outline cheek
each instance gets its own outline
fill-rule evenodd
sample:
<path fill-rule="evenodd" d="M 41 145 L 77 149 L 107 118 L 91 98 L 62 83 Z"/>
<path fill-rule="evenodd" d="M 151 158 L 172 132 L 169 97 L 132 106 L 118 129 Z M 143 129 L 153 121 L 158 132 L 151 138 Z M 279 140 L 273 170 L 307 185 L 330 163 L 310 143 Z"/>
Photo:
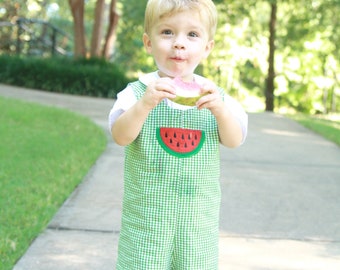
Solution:
<path fill-rule="evenodd" d="M 196 61 L 200 61 L 203 57 L 204 58 L 205 51 L 198 47 L 194 48 L 192 46 L 192 49 L 189 53 L 192 59 Z"/>
<path fill-rule="evenodd" d="M 168 50 L 166 44 L 164 44 L 164 45 L 160 43 L 161 44 L 156 44 L 158 45 L 153 47 L 152 52 L 153 56 L 158 58 L 162 58 L 166 57 Z"/>

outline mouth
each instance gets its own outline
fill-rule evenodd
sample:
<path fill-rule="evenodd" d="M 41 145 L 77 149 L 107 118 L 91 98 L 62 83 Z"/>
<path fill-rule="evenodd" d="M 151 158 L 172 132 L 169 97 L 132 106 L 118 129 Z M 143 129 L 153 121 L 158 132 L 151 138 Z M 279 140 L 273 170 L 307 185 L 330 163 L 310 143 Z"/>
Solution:
<path fill-rule="evenodd" d="M 184 58 L 178 57 L 171 57 L 170 59 L 176 62 L 183 62 L 186 60 Z"/>

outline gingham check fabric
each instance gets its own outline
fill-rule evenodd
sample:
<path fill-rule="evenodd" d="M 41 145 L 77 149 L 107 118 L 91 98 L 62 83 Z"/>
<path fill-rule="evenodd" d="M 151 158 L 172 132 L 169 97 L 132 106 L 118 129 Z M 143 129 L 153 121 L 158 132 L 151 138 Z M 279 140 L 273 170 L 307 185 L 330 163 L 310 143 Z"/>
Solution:
<path fill-rule="evenodd" d="M 126 147 L 122 224 L 119 241 L 117 270 L 213 270 L 218 269 L 218 232 L 220 201 L 220 193 L 219 176 L 220 172 L 219 155 L 219 140 L 216 120 L 208 110 L 198 110 L 194 108 L 186 110 L 171 109 L 164 100 L 149 115 L 139 135 L 135 141 Z M 181 158 L 170 154 L 161 147 L 156 138 L 156 130 L 161 127 L 172 127 L 192 129 L 205 131 L 206 138 L 204 144 L 198 153 L 190 157 Z M 138 81 L 131 84 L 138 99 L 142 96 L 146 86 Z"/>

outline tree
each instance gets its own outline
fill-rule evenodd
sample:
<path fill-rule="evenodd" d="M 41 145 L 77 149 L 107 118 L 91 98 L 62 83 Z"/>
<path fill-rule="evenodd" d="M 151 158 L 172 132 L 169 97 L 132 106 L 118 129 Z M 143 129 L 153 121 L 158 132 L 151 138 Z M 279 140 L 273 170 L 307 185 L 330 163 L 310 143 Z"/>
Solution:
<path fill-rule="evenodd" d="M 117 0 L 112 0 L 110 5 L 109 14 L 109 25 L 107 33 L 103 50 L 103 58 L 104 56 L 107 60 L 111 56 L 111 52 L 116 36 L 116 31 L 118 23 L 119 17 L 118 13 L 116 11 Z"/>
<path fill-rule="evenodd" d="M 100 57 L 101 55 L 101 46 L 100 48 L 102 37 L 103 21 L 103 17 L 105 4 L 105 0 L 97 0 L 96 4 L 94 17 L 95 19 L 93 25 L 90 54 L 94 57 Z"/>
<path fill-rule="evenodd" d="M 84 21 L 84 0 L 69 0 L 69 2 L 74 22 L 74 55 L 77 57 L 85 57 L 86 55 L 86 49 Z"/>
<path fill-rule="evenodd" d="M 111 50 L 113 46 L 115 39 L 116 30 L 118 23 L 119 16 L 116 10 L 117 0 L 111 0 L 110 4 L 109 13 L 108 28 L 104 43 L 103 49 L 101 49 L 102 39 L 103 33 L 102 33 L 105 10 L 105 0 L 97 0 L 95 9 L 94 14 L 94 22 L 93 26 L 91 43 L 90 52 L 90 57 L 102 57 L 108 59 L 111 55 Z M 69 0 L 69 4 L 72 12 L 74 24 L 74 32 L 75 42 L 74 53 L 76 57 L 80 56 L 85 58 L 87 53 L 86 44 L 85 30 L 84 23 L 84 0 Z"/>
<path fill-rule="evenodd" d="M 143 48 L 142 36 L 144 30 L 143 25 L 144 11 L 146 6 L 147 0 L 143 0 L 137 1 L 131 6 L 131 0 L 121 0 L 120 2 L 123 8 L 122 12 L 124 19 L 119 21 L 119 26 L 117 36 L 117 49 L 114 56 L 114 60 L 120 63 L 123 67 L 126 70 L 138 73 L 139 72 L 148 72 L 154 69 L 153 61 L 145 52 Z"/>
<path fill-rule="evenodd" d="M 266 82 L 265 92 L 266 104 L 266 108 L 265 106 L 266 111 L 273 111 L 274 109 L 274 93 L 275 85 L 274 87 L 275 73 L 275 43 L 276 25 L 277 7 L 277 3 L 275 2 L 270 3 L 271 8 L 271 12 L 269 24 L 269 47 L 268 68 L 268 72 Z"/>
<path fill-rule="evenodd" d="M 295 1 L 291 0 L 280 4 L 280 24 L 285 27 L 280 27 L 280 32 L 277 36 L 277 41 L 280 60 L 279 80 L 288 86 L 284 91 L 279 91 L 282 102 L 300 111 L 311 113 L 324 113 L 339 110 L 339 84 L 335 75 L 339 73 L 339 66 L 340 22 L 339 18 L 340 10 L 340 0 L 331 0 L 321 1 L 309 0 Z"/>

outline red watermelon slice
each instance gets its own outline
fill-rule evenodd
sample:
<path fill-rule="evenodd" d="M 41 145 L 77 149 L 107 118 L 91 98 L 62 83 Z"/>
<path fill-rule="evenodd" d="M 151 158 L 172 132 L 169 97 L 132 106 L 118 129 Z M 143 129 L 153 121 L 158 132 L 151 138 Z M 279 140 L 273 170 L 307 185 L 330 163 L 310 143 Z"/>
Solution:
<path fill-rule="evenodd" d="M 189 157 L 194 155 L 199 152 L 202 147 L 205 140 L 205 135 L 204 131 L 191 129 L 177 128 L 172 128 L 162 127 L 157 130 L 157 139 L 163 149 L 170 154 L 179 157 Z"/>
<path fill-rule="evenodd" d="M 175 78 L 174 77 L 173 82 L 176 88 L 176 96 L 172 101 L 179 104 L 189 106 L 195 106 L 197 101 L 203 96 L 201 93 L 201 86 L 195 82 L 185 82 L 181 79 L 179 78 Z"/>

